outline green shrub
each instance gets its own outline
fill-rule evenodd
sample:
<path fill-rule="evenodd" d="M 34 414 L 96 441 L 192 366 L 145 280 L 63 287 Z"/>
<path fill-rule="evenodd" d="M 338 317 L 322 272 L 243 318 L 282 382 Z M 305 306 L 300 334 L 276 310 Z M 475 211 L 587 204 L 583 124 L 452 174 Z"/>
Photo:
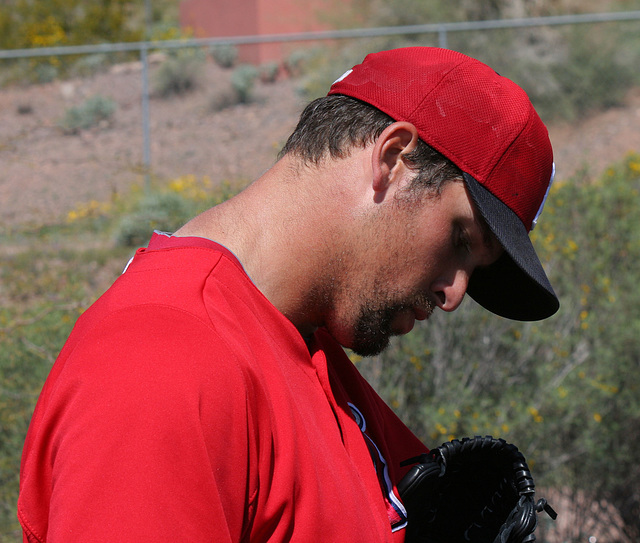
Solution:
<path fill-rule="evenodd" d="M 221 44 L 217 45 L 210 46 L 210 52 L 217 65 L 223 68 L 230 68 L 234 66 L 238 57 L 238 51 L 237 47 L 231 44 Z"/>
<path fill-rule="evenodd" d="M 74 62 L 71 66 L 69 71 L 73 76 L 80 77 L 84 77 L 91 76 L 105 70 L 108 65 L 110 60 L 107 54 L 101 53 L 85 55 Z"/>
<path fill-rule="evenodd" d="M 231 83 L 237 98 L 240 103 L 247 103 L 251 101 L 253 97 L 253 92 L 256 80 L 259 74 L 258 70 L 254 65 L 245 64 L 237 67 L 233 72 L 231 78 Z"/>
<path fill-rule="evenodd" d="M 308 62 L 314 55 L 314 50 L 307 48 L 302 49 L 297 49 L 291 52 L 285 61 L 285 68 L 290 75 L 294 77 L 297 77 L 301 75 L 306 71 Z"/>
<path fill-rule="evenodd" d="M 194 207 L 189 201 L 180 195 L 173 192 L 153 193 L 142 198 L 138 206 L 129 214 L 124 216 L 117 227 L 115 236 L 116 242 L 119 246 L 135 247 L 146 244 L 154 230 L 167 231 L 173 232 L 190 219 L 194 213 Z"/>
<path fill-rule="evenodd" d="M 240 65 L 233 71 L 229 82 L 224 81 L 216 85 L 213 89 L 209 103 L 209 107 L 211 111 L 216 112 L 241 104 L 245 104 L 253 101 L 253 94 L 256 81 L 260 74 L 259 69 L 251 65 Z"/>
<path fill-rule="evenodd" d="M 75 134 L 82 130 L 90 128 L 97 125 L 103 121 L 109 121 L 116 110 L 116 104 L 112 99 L 100 95 L 96 95 L 86 100 L 82 105 L 68 109 L 59 124 L 65 133 L 70 134 Z"/>
<path fill-rule="evenodd" d="M 627 57 L 620 55 L 621 36 L 616 33 L 605 32 L 603 27 L 576 25 L 554 35 L 554 41 L 548 44 L 546 54 L 526 56 L 522 54 L 501 63 L 504 73 L 520 84 L 528 93 L 542 118 L 573 120 L 579 118 L 589 112 L 610 108 L 621 104 L 627 91 L 637 82 L 636 66 L 640 58 L 640 49 L 630 41 L 624 41 L 628 46 Z M 521 46 L 520 51 L 526 50 Z"/>
<path fill-rule="evenodd" d="M 181 95 L 196 88 L 199 83 L 204 58 L 200 51 L 188 50 L 183 50 L 169 57 L 162 63 L 154 74 L 153 89 L 154 94 L 161 97 L 168 97 L 174 95 Z"/>
<path fill-rule="evenodd" d="M 0 14 L 0 49 L 14 49 L 77 45 L 109 42 L 111 43 L 141 41 L 144 35 L 144 3 L 122 0 L 57 0 L 53 1 L 9 0 L 1 3 Z M 10 81 L 29 82 L 47 82 L 57 77 L 67 75 L 77 59 L 72 56 L 50 57 L 31 59 L 26 64 L 19 61 L 3 61 L 3 69 L 7 66 L 16 65 L 23 68 L 11 74 Z M 129 60 L 136 53 L 125 53 Z"/>
<path fill-rule="evenodd" d="M 259 69 L 260 77 L 261 81 L 265 83 L 271 83 L 275 82 L 278 76 L 280 71 L 280 67 L 278 63 L 274 61 L 262 64 Z"/>
<path fill-rule="evenodd" d="M 236 105 L 240 103 L 239 97 L 230 83 L 229 85 L 216 86 L 213 91 L 209 103 L 209 109 L 213 112 L 217 112 Z"/>
<path fill-rule="evenodd" d="M 620 105 L 624 96 L 633 83 L 632 72 L 616 60 L 616 52 L 620 41 L 607 38 L 595 39 L 592 33 L 584 33 L 576 28 L 570 42 L 569 58 L 566 65 L 554 66 L 552 73 L 558 84 L 558 91 L 564 111 L 569 111 L 571 115 L 564 115 L 570 119 L 578 117 L 591 110 L 605 108 Z M 553 111 L 561 115 L 562 111 Z"/>
<path fill-rule="evenodd" d="M 33 80 L 37 83 L 48 83 L 53 81 L 57 79 L 59 75 L 59 68 L 55 65 L 48 62 L 38 62 L 34 64 L 32 73 L 33 75 Z"/>

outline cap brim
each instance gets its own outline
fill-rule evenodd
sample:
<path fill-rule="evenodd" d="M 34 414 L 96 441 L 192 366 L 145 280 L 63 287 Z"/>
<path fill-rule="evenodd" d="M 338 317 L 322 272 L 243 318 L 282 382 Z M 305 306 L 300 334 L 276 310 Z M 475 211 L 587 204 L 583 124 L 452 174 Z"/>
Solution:
<path fill-rule="evenodd" d="M 475 270 L 469 282 L 467 293 L 478 303 L 495 314 L 515 320 L 532 321 L 544 319 L 554 314 L 559 309 L 559 302 L 540 262 L 524 225 L 515 213 L 471 176 L 464 173 L 465 184 L 475 204 L 488 226 L 505 250 L 502 256 L 491 266 Z"/>

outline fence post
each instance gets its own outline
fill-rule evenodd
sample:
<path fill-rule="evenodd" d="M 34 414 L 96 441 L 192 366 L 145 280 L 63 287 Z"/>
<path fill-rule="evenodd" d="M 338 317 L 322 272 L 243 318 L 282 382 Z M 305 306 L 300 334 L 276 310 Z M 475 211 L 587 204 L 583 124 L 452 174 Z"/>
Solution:
<path fill-rule="evenodd" d="M 439 28 L 438 35 L 439 47 L 442 48 L 447 48 L 447 31 L 445 26 L 441 25 Z"/>
<path fill-rule="evenodd" d="M 151 163 L 150 140 L 149 90 L 148 48 L 146 43 L 143 43 L 140 50 L 142 65 L 142 117 L 143 139 L 143 163 L 145 180 L 144 181 L 144 189 L 146 193 L 150 193 L 150 177 Z"/>

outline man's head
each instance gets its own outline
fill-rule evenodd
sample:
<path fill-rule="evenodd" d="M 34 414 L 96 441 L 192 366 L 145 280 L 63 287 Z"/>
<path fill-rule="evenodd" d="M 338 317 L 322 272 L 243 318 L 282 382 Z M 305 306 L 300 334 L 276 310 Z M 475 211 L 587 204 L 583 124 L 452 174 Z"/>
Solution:
<path fill-rule="evenodd" d="M 522 89 L 484 64 L 454 51 L 416 46 L 368 55 L 363 62 L 347 72 L 332 85 L 328 97 L 312 104 L 301 120 L 302 125 L 313 129 L 304 131 L 299 127 L 283 150 L 315 164 L 325 157 L 343 158 L 352 147 L 363 147 L 373 141 L 394 121 L 408 122 L 416 127 L 420 141 L 414 153 L 404 156 L 414 169 L 424 172 L 417 176 L 421 185 L 440 187 L 445 181 L 461 178 L 482 219 L 505 250 L 494 264 L 476 269 L 469 281 L 468 292 L 479 303 L 496 314 L 519 320 L 536 320 L 548 317 L 557 311 L 559 303 L 528 237 L 541 210 L 553 177 L 553 157 L 547 131 Z M 323 123 L 308 123 L 313 117 L 324 119 Z"/>
<path fill-rule="evenodd" d="M 286 154 L 293 159 L 297 176 L 309 174 L 313 180 L 311 198 L 331 210 L 330 216 L 323 215 L 323 221 L 338 225 L 329 237 L 323 238 L 327 248 L 320 275 L 308 304 L 320 314 L 320 321 L 341 344 L 362 355 L 376 354 L 386 347 L 391 336 L 408 333 L 416 320 L 425 320 L 436 307 L 451 312 L 461 304 L 473 271 L 496 261 L 503 250 L 476 210 L 463 181 L 462 172 L 451 162 L 419 139 L 415 126 L 406 122 L 397 122 L 366 104 L 345 96 L 331 96 L 311 105 L 285 148 Z M 327 193 L 322 191 L 325 182 L 342 189 Z M 357 123 L 363 116 L 368 120 L 364 123 Z M 348 129 L 353 123 L 358 129 Z"/>

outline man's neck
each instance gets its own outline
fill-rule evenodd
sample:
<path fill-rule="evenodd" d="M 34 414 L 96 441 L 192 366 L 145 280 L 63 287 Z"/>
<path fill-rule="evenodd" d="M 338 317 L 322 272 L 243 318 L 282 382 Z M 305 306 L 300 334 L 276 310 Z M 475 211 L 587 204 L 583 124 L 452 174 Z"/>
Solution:
<path fill-rule="evenodd" d="M 199 236 L 211 239 L 223 245 L 235 254 L 258 289 L 304 334 L 309 334 L 322 324 L 323 305 L 330 303 L 330 293 L 326 292 L 322 278 L 331 254 L 340 244 L 335 207 L 340 201 L 325 194 L 327 183 L 319 178 L 325 175 L 326 169 L 297 166 L 294 160 L 285 157 L 249 187 L 231 199 L 206 211 L 190 221 L 176 232 L 176 236 Z"/>

